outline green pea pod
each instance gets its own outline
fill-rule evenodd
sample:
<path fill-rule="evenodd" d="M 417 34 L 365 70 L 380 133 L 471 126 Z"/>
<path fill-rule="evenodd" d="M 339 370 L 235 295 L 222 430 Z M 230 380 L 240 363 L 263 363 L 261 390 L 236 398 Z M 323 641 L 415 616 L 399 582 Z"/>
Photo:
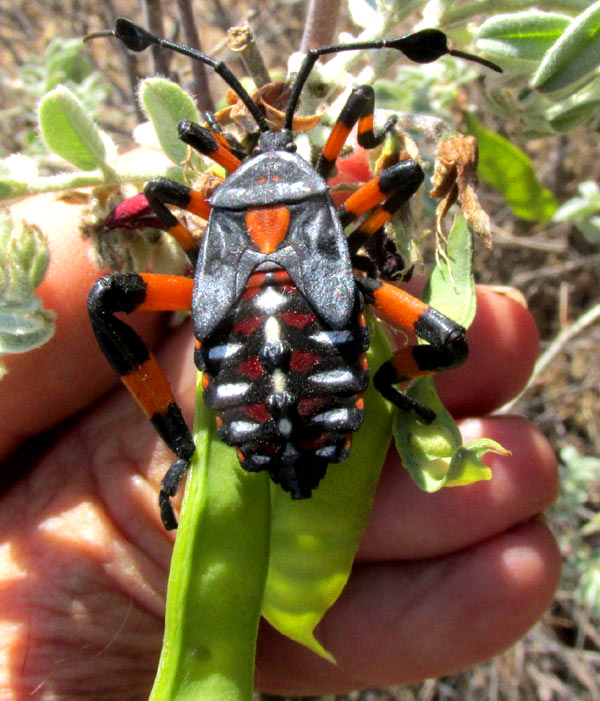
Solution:
<path fill-rule="evenodd" d="M 187 147 L 178 137 L 177 125 L 180 120 L 189 120 L 198 123 L 202 121 L 194 102 L 190 95 L 175 83 L 163 78 L 149 78 L 142 81 L 140 88 L 140 100 L 143 110 L 151 121 L 162 149 L 174 164 L 179 164 L 185 160 Z"/>
<path fill-rule="evenodd" d="M 268 475 L 246 473 L 240 467 L 234 450 L 219 440 L 214 429 L 214 415 L 205 407 L 198 389 L 195 432 L 197 448 L 189 472 L 172 561 L 168 587 L 164 642 L 157 677 L 150 697 L 151 701 L 196 701 L 203 698 L 212 701 L 248 701 L 252 698 L 255 648 L 261 604 L 268 563 L 270 509 Z"/>
<path fill-rule="evenodd" d="M 391 407 L 371 385 L 365 394 L 365 421 L 354 437 L 351 455 L 345 462 L 329 466 L 325 477 L 309 500 L 294 501 L 279 488 L 273 485 L 271 491 L 272 506 L 271 553 L 262 614 L 276 629 L 332 662 L 334 658 L 314 637 L 314 629 L 327 610 L 339 596 L 348 578 L 357 548 L 369 514 L 380 470 L 387 454 L 391 435 Z M 372 331 L 369 364 L 372 374 L 391 354 L 390 346 L 378 322 Z"/>
<path fill-rule="evenodd" d="M 577 85 L 579 81 L 597 68 L 600 61 L 600 1 L 597 1 L 573 20 L 558 40 L 546 54 L 531 82 L 532 87 L 543 93 L 550 93 Z"/>

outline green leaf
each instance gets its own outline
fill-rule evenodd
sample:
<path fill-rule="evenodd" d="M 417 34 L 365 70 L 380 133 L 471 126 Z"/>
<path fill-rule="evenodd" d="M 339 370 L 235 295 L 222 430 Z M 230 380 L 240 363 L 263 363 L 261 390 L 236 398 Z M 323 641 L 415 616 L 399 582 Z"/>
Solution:
<path fill-rule="evenodd" d="M 558 205 L 555 196 L 546 188 L 542 187 L 537 178 L 532 163 L 525 153 L 506 139 L 485 128 L 471 113 L 465 113 L 468 132 L 477 138 L 479 146 L 479 161 L 478 172 L 484 180 L 497 189 L 505 198 L 511 210 L 515 215 L 527 220 L 545 222 L 551 218 Z"/>
<path fill-rule="evenodd" d="M 106 167 L 106 153 L 105 142 L 100 131 L 89 116 L 82 105 L 72 92 L 64 86 L 59 86 L 43 97 L 40 103 L 38 112 L 41 134 L 48 148 L 81 170 L 88 171 Z"/>
<path fill-rule="evenodd" d="M 7 199 L 27 194 L 28 185 L 38 178 L 37 163 L 30 157 L 23 154 L 11 154 L 0 161 L 0 200 Z"/>
<path fill-rule="evenodd" d="M 179 165 L 186 157 L 187 146 L 178 137 L 177 124 L 182 120 L 189 120 L 197 123 L 201 121 L 199 113 L 191 96 L 174 83 L 164 78 L 149 78 L 142 81 L 140 89 L 140 101 L 144 111 L 152 123 L 161 147 L 166 154 L 174 163 Z"/>
<path fill-rule="evenodd" d="M 597 115 L 600 104 L 600 98 L 593 98 L 581 99 L 580 95 L 576 94 L 568 102 L 554 105 L 547 110 L 546 116 L 553 130 L 560 132 L 565 132 L 569 131 L 579 124 L 580 124 Z"/>
<path fill-rule="evenodd" d="M 489 439 L 480 439 L 464 445 L 455 422 L 438 397 L 432 376 L 428 376 L 416 379 L 406 391 L 407 395 L 434 410 L 436 417 L 431 424 L 426 424 L 412 411 L 399 411 L 394 427 L 394 434 L 397 448 L 404 465 L 419 488 L 430 493 L 436 492 L 443 487 L 452 486 L 464 486 L 478 481 L 491 479 L 493 472 L 481 462 L 481 456 L 485 453 L 491 451 L 503 454 L 509 454 L 501 445 Z"/>
<path fill-rule="evenodd" d="M 579 222 L 583 221 L 597 212 L 600 208 L 600 188 L 595 181 L 585 181 L 578 184 L 578 195 L 565 202 L 558 208 L 553 217 L 553 221 L 562 222 L 570 221 Z"/>
<path fill-rule="evenodd" d="M 560 37 L 572 20 L 569 16 L 557 13 L 539 11 L 534 9 L 522 12 L 497 15 L 486 20 L 479 29 L 476 45 L 484 54 L 499 60 L 504 65 L 521 66 L 526 68 L 536 66 L 543 59 L 545 54 Z"/>
<path fill-rule="evenodd" d="M 491 480 L 492 472 L 490 468 L 484 465 L 481 459 L 486 452 L 493 452 L 503 455 L 510 455 L 510 451 L 506 450 L 498 443 L 490 439 L 481 438 L 457 448 L 452 457 L 446 477 L 445 487 L 467 485 L 479 481 Z"/>
<path fill-rule="evenodd" d="M 478 451 L 485 447 L 490 450 L 498 444 L 485 440 L 463 447 L 460 432 L 454 420 L 442 403 L 437 393 L 432 376 L 423 376 L 413 381 L 405 391 L 407 395 L 434 411 L 435 419 L 430 424 L 426 423 L 413 411 L 397 410 L 394 418 L 393 429 L 396 447 L 404 465 L 414 482 L 424 491 L 435 492 L 445 486 L 454 486 L 491 478 L 491 472 L 481 464 Z M 473 320 L 476 309 L 476 293 L 472 271 L 472 236 L 462 215 L 455 218 L 448 240 L 445 257 L 441 257 L 424 290 L 423 299 L 435 308 L 467 328 Z"/>
<path fill-rule="evenodd" d="M 28 226 L 22 222 L 14 225 L 10 217 L 5 214 L 0 217 L 0 354 L 26 352 L 42 345 L 53 336 L 55 324 L 54 312 L 43 309 L 42 302 L 35 294 L 35 290 L 43 280 L 49 260 L 49 254 L 46 240 L 36 228 Z"/>
<path fill-rule="evenodd" d="M 252 698 L 255 649 L 261 605 L 268 563 L 270 517 L 268 475 L 243 472 L 234 450 L 220 441 L 216 435 L 214 414 L 205 407 L 198 388 L 196 421 L 194 430 L 197 448 L 188 475 L 169 578 L 164 640 L 157 677 L 150 697 L 151 701 L 195 701 L 200 698 L 215 701 L 248 701 Z"/>
<path fill-rule="evenodd" d="M 380 470 L 387 454 L 391 435 L 391 407 L 371 385 L 365 394 L 365 422 L 354 437 L 351 455 L 344 463 L 329 465 L 326 475 L 309 500 L 293 500 L 277 486 L 272 486 L 272 527 L 270 564 L 263 606 L 263 615 L 277 629 L 285 635 L 305 645 L 318 654 L 332 661 L 332 657 L 314 637 L 314 629 L 324 614 L 339 596 L 349 576 L 357 548 L 369 514 Z M 379 365 L 390 356 L 389 344 L 378 324 L 372 334 L 369 356 L 369 365 L 373 374 Z"/>
<path fill-rule="evenodd" d="M 455 218 L 448 239 L 445 257 L 441 257 L 430 277 L 424 290 L 423 297 L 430 305 L 466 328 L 470 326 L 474 318 L 476 310 L 476 291 L 472 268 L 473 248 L 472 236 L 464 216 L 460 215 Z"/>
<path fill-rule="evenodd" d="M 599 0 L 573 20 L 558 40 L 546 54 L 531 82 L 531 86 L 543 93 L 550 93 L 563 89 L 584 77 L 592 71 L 596 70 L 600 62 L 600 0 Z"/>
<path fill-rule="evenodd" d="M 431 424 L 427 424 L 413 411 L 398 410 L 394 422 L 394 434 L 396 447 L 402 459 L 403 465 L 419 488 L 428 492 L 434 492 L 443 487 L 453 453 L 461 444 L 461 437 L 455 422 L 438 397 L 432 377 L 428 376 L 414 380 L 405 392 L 410 397 L 415 399 L 435 412 L 436 417 Z"/>
<path fill-rule="evenodd" d="M 596 245 L 600 244 L 600 216 L 593 216 L 588 220 L 577 223 L 576 226 L 589 244 Z"/>

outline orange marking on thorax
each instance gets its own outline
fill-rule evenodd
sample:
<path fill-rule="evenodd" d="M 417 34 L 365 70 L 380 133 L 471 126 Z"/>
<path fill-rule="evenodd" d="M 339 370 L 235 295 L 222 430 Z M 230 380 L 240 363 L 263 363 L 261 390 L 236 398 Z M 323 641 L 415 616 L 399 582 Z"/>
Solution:
<path fill-rule="evenodd" d="M 290 211 L 284 206 L 274 207 L 268 206 L 266 207 L 260 206 L 248 208 L 245 219 L 249 235 L 262 253 L 268 254 L 274 252 L 285 237 L 289 226 L 290 218 Z"/>
<path fill-rule="evenodd" d="M 265 285 L 266 277 L 265 273 L 255 273 L 250 276 L 246 286 L 246 292 L 249 297 L 257 293 L 259 288 Z M 284 288 L 290 288 L 291 279 L 285 270 L 277 270 L 271 273 L 273 283 Z"/>

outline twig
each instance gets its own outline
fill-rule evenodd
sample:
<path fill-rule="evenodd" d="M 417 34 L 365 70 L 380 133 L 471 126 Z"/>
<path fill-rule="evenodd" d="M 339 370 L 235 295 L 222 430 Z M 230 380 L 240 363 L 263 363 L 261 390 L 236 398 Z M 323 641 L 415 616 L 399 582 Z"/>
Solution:
<path fill-rule="evenodd" d="M 332 44 L 335 36 L 336 28 L 341 4 L 341 0 L 310 0 L 300 50 L 303 52 L 316 48 Z"/>
<path fill-rule="evenodd" d="M 204 64 L 197 60 L 191 59 L 191 67 L 193 78 L 193 91 L 197 100 L 198 106 L 202 111 L 214 111 L 214 104 L 210 94 L 209 84 Z M 184 43 L 191 48 L 201 51 L 201 47 L 193 13 L 188 0 L 176 0 L 176 4 L 180 23 L 183 29 Z"/>
<path fill-rule="evenodd" d="M 508 244 L 523 247 L 541 250 L 557 252 L 564 252 L 568 246 L 564 242 L 558 241 L 545 241 L 533 236 L 527 236 L 515 235 L 497 226 L 492 225 L 492 231 L 495 236 L 498 244 Z"/>
<path fill-rule="evenodd" d="M 600 319 L 600 304 L 597 304 L 579 317 L 579 319 L 566 329 L 560 333 L 555 338 L 538 360 L 527 386 L 519 395 L 501 408 L 498 413 L 502 414 L 509 413 L 515 405 L 523 396 L 536 382 L 540 375 L 544 372 L 557 356 L 570 341 L 587 327 Z"/>
<path fill-rule="evenodd" d="M 127 78 L 130 94 L 129 99 L 134 107 L 136 118 L 139 122 L 144 120 L 145 116 L 138 103 L 136 96 L 136 91 L 139 78 L 137 67 L 137 59 L 135 55 L 124 47 L 120 41 L 115 44 L 121 58 Z M 108 25 L 113 26 L 117 15 L 112 0 L 102 0 Z"/>
<path fill-rule="evenodd" d="M 583 256 L 574 260 L 563 262 L 558 264 L 541 267 L 536 270 L 516 274 L 513 280 L 513 285 L 516 287 L 522 286 L 533 280 L 539 280 L 545 277 L 550 277 L 554 278 L 565 273 L 584 267 L 588 269 L 600 264 L 600 254 L 595 254 L 585 257 Z"/>
<path fill-rule="evenodd" d="M 227 44 L 230 50 L 238 55 L 242 62 L 246 71 L 252 78 L 257 88 L 269 83 L 270 79 L 269 73 L 258 46 L 255 41 L 252 29 L 248 24 L 230 28 L 227 33 Z"/>
<path fill-rule="evenodd" d="M 150 32 L 160 37 L 165 37 L 163 18 L 161 4 L 160 0 L 143 0 L 144 15 L 146 24 Z M 162 50 L 157 46 L 152 44 L 150 48 L 151 64 L 151 71 L 154 75 L 158 73 L 168 77 L 169 71 L 170 56 L 168 52 Z"/>

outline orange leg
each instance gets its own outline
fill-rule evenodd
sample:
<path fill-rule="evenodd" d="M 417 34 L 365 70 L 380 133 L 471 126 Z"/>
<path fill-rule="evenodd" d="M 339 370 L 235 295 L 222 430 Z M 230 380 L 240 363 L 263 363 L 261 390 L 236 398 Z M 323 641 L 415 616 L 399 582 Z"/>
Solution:
<path fill-rule="evenodd" d="M 425 420 L 429 422 L 435 418 L 431 410 L 408 397 L 392 385 L 421 376 L 458 366 L 464 362 L 468 354 L 468 348 L 465 329 L 460 325 L 402 289 L 388 283 L 364 278 L 358 280 L 365 291 L 367 300 L 373 303 L 392 323 L 414 333 L 429 344 L 425 345 L 413 345 L 396 351 L 391 359 L 382 364 L 374 375 L 374 385 L 384 397 L 397 406 L 404 409 L 413 409 Z"/>
<path fill-rule="evenodd" d="M 397 120 L 397 116 L 390 117 L 380 131 L 375 132 L 373 128 L 374 98 L 374 91 L 372 87 L 365 85 L 353 89 L 333 128 L 320 156 L 315 169 L 324 179 L 328 178 L 353 126 L 358 122 L 358 142 L 362 147 L 371 149 L 380 144 Z"/>
<path fill-rule="evenodd" d="M 201 193 L 169 178 L 161 177 L 149 181 L 144 188 L 144 195 L 161 221 L 165 230 L 178 242 L 188 257 L 191 263 L 195 264 L 197 258 L 199 242 L 185 226 L 177 219 L 166 205 L 171 205 L 190 212 L 204 219 L 208 219 L 211 210 L 210 206 Z"/>
<path fill-rule="evenodd" d="M 118 312 L 130 313 L 135 310 L 148 311 L 172 311 L 187 310 L 191 309 L 193 280 L 185 277 L 154 274 L 117 273 L 100 278 L 88 297 L 88 309 L 94 332 L 102 351 L 136 400 L 161 437 L 178 458 L 166 474 L 162 484 L 159 499 L 163 523 L 167 529 L 175 528 L 177 524 L 169 499 L 175 494 L 195 449 L 190 432 L 174 399 L 168 382 L 157 361 L 144 342 L 130 326 L 114 315 Z"/>
<path fill-rule="evenodd" d="M 166 230 L 181 246 L 192 263 L 195 264 L 198 251 L 198 242 L 187 228 L 174 216 L 166 205 L 171 205 L 190 212 L 204 219 L 208 219 L 211 207 L 201 193 L 173 180 L 166 178 L 157 178 L 147 183 L 144 190 L 145 195 Z M 209 129 L 189 121 L 182 121 L 178 126 L 179 138 L 226 169 L 230 174 L 241 164 L 241 160 L 232 151 L 233 146 L 224 135 L 213 129 Z"/>

